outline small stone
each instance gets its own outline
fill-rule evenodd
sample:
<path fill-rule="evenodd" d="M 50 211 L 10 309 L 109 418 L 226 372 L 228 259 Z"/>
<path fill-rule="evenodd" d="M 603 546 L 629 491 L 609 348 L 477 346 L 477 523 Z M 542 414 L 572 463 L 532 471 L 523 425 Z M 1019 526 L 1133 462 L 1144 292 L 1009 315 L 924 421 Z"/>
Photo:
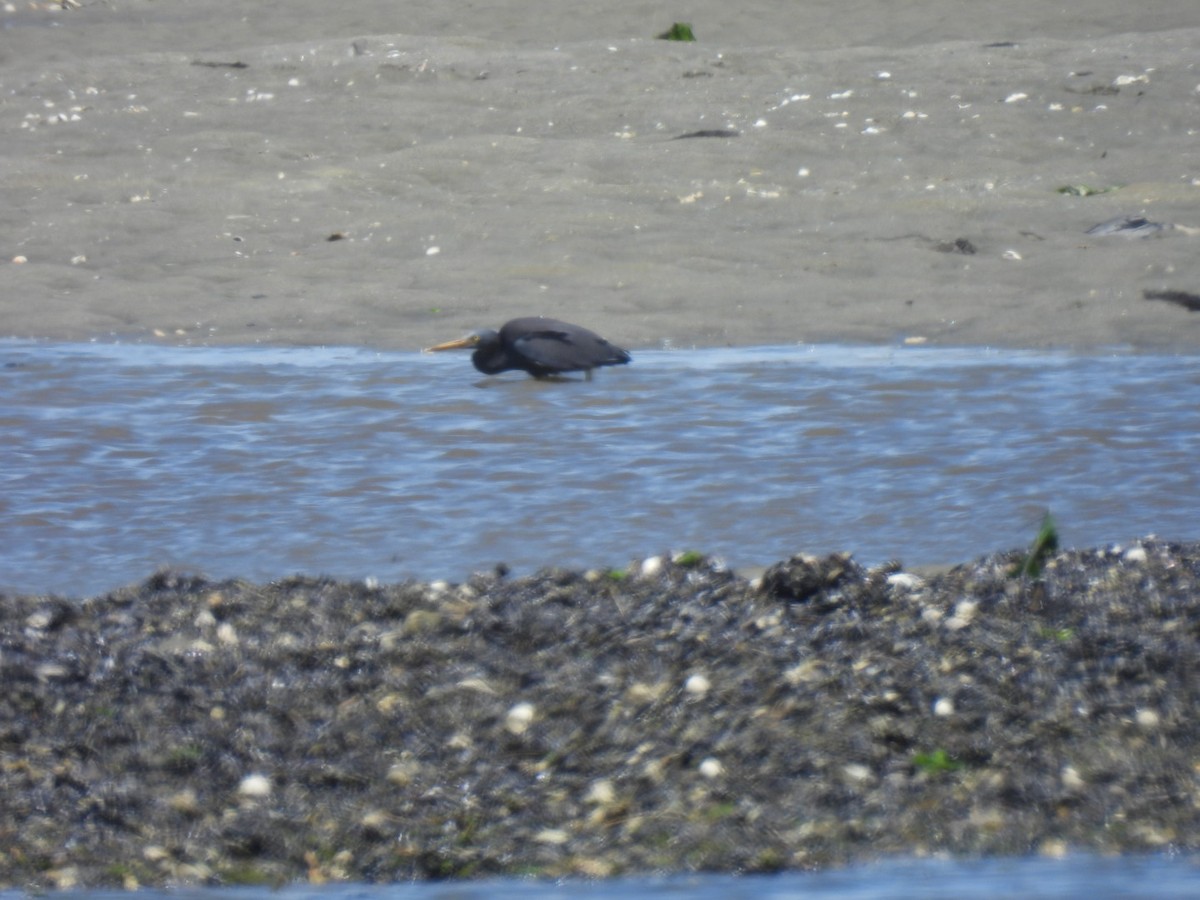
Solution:
<path fill-rule="evenodd" d="M 952 716 L 955 712 L 955 706 L 952 700 L 948 698 L 940 698 L 933 704 L 933 709 L 934 715 L 941 717 L 947 717 Z"/>
<path fill-rule="evenodd" d="M 974 618 L 979 604 L 973 600 L 961 600 L 956 604 L 954 612 L 952 616 L 946 619 L 945 626 L 951 630 L 960 630 L 968 626 Z"/>
<path fill-rule="evenodd" d="M 257 798 L 264 798 L 270 795 L 272 791 L 271 780 L 262 774 L 251 774 L 242 779 L 238 787 L 238 792 L 242 797 Z"/>
<path fill-rule="evenodd" d="M 401 787 L 409 786 L 420 772 L 420 764 L 415 760 L 402 760 L 389 767 L 386 778 L 389 783 Z"/>
<path fill-rule="evenodd" d="M 710 779 L 716 778 L 723 774 L 724 769 L 719 760 L 710 757 L 701 761 L 698 767 L 699 773 L 704 777 Z"/>
<path fill-rule="evenodd" d="M 607 779 L 602 779 L 592 784 L 584 799 L 586 803 L 604 806 L 610 805 L 616 800 L 616 793 L 615 788 L 611 781 Z"/>
<path fill-rule="evenodd" d="M 645 704 L 652 703 L 661 698 L 668 688 L 667 684 L 662 682 L 653 684 L 638 682 L 631 685 L 626 692 L 625 696 L 628 702 L 635 704 Z"/>
<path fill-rule="evenodd" d="M 569 842 L 569 836 L 567 832 L 561 829 L 545 829 L 535 835 L 534 840 L 539 843 L 554 845 L 561 845 Z"/>
<path fill-rule="evenodd" d="M 389 821 L 389 817 L 387 813 L 376 809 L 372 809 L 364 813 L 360 820 L 359 824 L 363 829 L 374 832 L 380 832 L 385 829 Z"/>
<path fill-rule="evenodd" d="M 48 628 L 53 621 L 54 617 L 52 612 L 47 610 L 38 610 L 27 616 L 25 622 L 28 628 L 36 630 L 44 630 Z"/>
<path fill-rule="evenodd" d="M 865 783 L 873 780 L 874 776 L 872 771 L 868 766 L 858 763 L 850 763 L 843 766 L 843 773 L 849 781 L 859 783 Z"/>
<path fill-rule="evenodd" d="M 690 694 L 697 697 L 701 697 L 707 694 L 711 686 L 709 679 L 703 674 L 698 673 L 690 676 L 685 683 L 685 691 Z"/>
<path fill-rule="evenodd" d="M 1123 554 L 1122 559 L 1126 562 L 1137 564 L 1144 563 L 1147 559 L 1147 553 L 1144 547 L 1139 546 L 1137 547 L 1132 547 Z"/>
<path fill-rule="evenodd" d="M 600 879 L 612 877 L 616 870 L 614 864 L 606 860 L 595 858 L 577 858 L 572 861 L 573 871 L 586 878 Z"/>
<path fill-rule="evenodd" d="M 168 806 L 176 812 L 186 815 L 194 815 L 199 812 L 199 805 L 196 792 L 190 788 L 186 788 L 170 796 L 167 801 Z"/>
<path fill-rule="evenodd" d="M 427 633 L 434 630 L 440 622 L 441 617 L 437 612 L 423 609 L 417 609 L 408 613 L 403 624 L 403 633 L 410 636 Z"/>
<path fill-rule="evenodd" d="M 480 677 L 470 677 L 457 682 L 457 686 L 464 689 L 495 696 L 499 693 L 495 687 L 485 679 Z"/>
<path fill-rule="evenodd" d="M 145 860 L 152 863 L 161 862 L 170 858 L 170 851 L 164 847 L 159 845 L 150 845 L 143 848 L 142 855 Z"/>
<path fill-rule="evenodd" d="M 507 713 L 505 727 L 510 733 L 518 735 L 525 733 L 534 720 L 536 713 L 535 707 L 527 702 L 521 702 L 514 705 Z"/>
<path fill-rule="evenodd" d="M 1063 787 L 1071 791 L 1078 791 L 1086 788 L 1086 783 L 1078 771 L 1072 766 L 1068 765 L 1063 767 L 1060 775 Z"/>
<path fill-rule="evenodd" d="M 1135 720 L 1138 726 L 1144 730 L 1156 730 L 1160 725 L 1160 717 L 1154 710 L 1146 709 L 1140 709 L 1136 711 Z"/>
<path fill-rule="evenodd" d="M 70 671 L 64 666 L 55 662 L 47 662 L 39 664 L 34 671 L 40 681 L 48 681 L 58 679 L 65 679 L 70 675 Z"/>
<path fill-rule="evenodd" d="M 888 585 L 895 588 L 910 591 L 920 588 L 923 584 L 923 580 L 918 576 L 904 572 L 897 572 L 888 576 L 887 581 Z"/>
<path fill-rule="evenodd" d="M 662 558 L 657 556 L 648 558 L 644 560 L 641 566 L 641 575 L 644 577 L 653 577 L 661 573 L 663 566 L 663 562 Z"/>

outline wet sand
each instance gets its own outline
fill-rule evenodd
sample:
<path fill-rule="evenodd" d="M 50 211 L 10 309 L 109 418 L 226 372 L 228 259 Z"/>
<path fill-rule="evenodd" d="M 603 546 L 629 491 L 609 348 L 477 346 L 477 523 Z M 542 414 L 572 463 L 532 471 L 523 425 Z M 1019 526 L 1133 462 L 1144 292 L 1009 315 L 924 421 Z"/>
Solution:
<path fill-rule="evenodd" d="M 4 336 L 209 343 L 353 344 L 410 350 L 521 314 L 547 314 L 585 323 L 626 347 L 850 341 L 1196 350 L 1200 317 L 1176 304 L 1144 298 L 1144 291 L 1200 292 L 1196 261 L 1200 174 L 1195 155 L 1200 8 L 1168 1 L 1090 3 L 1086 13 L 1020 0 L 973 12 L 950 0 L 898 6 L 884 0 L 836 4 L 689 4 L 696 44 L 655 40 L 672 19 L 655 3 L 594 4 L 582 9 L 515 1 L 411 7 L 381 2 L 230 6 L 210 0 L 181 5 L 136 1 L 69 9 L 11 2 L 0 15 L 0 263 Z M 1086 234 L 1089 227 L 1122 214 L 1180 226 L 1146 239 Z M 735 136 L 674 139 L 701 130 Z"/>

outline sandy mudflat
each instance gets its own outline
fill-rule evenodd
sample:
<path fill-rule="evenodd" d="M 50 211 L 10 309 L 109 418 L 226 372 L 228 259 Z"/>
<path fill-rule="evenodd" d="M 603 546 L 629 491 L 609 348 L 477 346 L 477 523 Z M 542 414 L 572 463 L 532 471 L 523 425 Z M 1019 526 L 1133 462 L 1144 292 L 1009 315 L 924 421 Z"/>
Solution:
<path fill-rule="evenodd" d="M 64 10 L 13 0 L 0 17 L 0 335 L 219 343 L 333 343 L 411 349 L 519 314 L 542 313 L 582 321 L 630 348 L 846 340 L 1195 350 L 1200 344 L 1200 315 L 1143 296 L 1144 290 L 1200 293 L 1198 238 L 1179 227 L 1148 239 L 1085 235 L 1091 225 L 1127 213 L 1159 223 L 1199 227 L 1200 6 L 1168 0 L 1089 2 L 1086 13 L 1033 0 L 974 6 L 960 1 L 730 4 L 701 0 L 675 15 L 648 1 L 581 5 L 522 0 L 432 4 L 292 2 L 281 5 L 133 0 Z M 694 45 L 653 39 L 675 16 L 695 26 Z M 721 129 L 738 136 L 672 140 L 685 133 Z M 1067 185 L 1101 191 L 1085 197 L 1058 192 Z"/>

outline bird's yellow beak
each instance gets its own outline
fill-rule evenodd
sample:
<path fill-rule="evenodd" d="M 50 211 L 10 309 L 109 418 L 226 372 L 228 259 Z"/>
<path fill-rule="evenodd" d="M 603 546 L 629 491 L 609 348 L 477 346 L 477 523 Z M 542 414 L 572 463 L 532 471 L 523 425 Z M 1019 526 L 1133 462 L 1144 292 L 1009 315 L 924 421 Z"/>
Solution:
<path fill-rule="evenodd" d="M 435 345 L 424 349 L 423 352 L 434 352 L 459 349 L 470 349 L 477 345 L 479 339 L 477 335 L 468 335 L 468 336 Z"/>

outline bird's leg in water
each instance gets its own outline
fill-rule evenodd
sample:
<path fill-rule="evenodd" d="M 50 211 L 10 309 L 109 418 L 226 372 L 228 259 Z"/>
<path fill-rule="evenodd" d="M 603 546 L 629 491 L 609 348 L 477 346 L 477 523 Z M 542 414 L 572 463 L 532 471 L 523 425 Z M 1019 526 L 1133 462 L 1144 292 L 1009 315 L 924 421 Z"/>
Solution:
<path fill-rule="evenodd" d="M 585 381 L 592 381 L 593 375 L 593 371 L 590 369 L 585 369 Z"/>

